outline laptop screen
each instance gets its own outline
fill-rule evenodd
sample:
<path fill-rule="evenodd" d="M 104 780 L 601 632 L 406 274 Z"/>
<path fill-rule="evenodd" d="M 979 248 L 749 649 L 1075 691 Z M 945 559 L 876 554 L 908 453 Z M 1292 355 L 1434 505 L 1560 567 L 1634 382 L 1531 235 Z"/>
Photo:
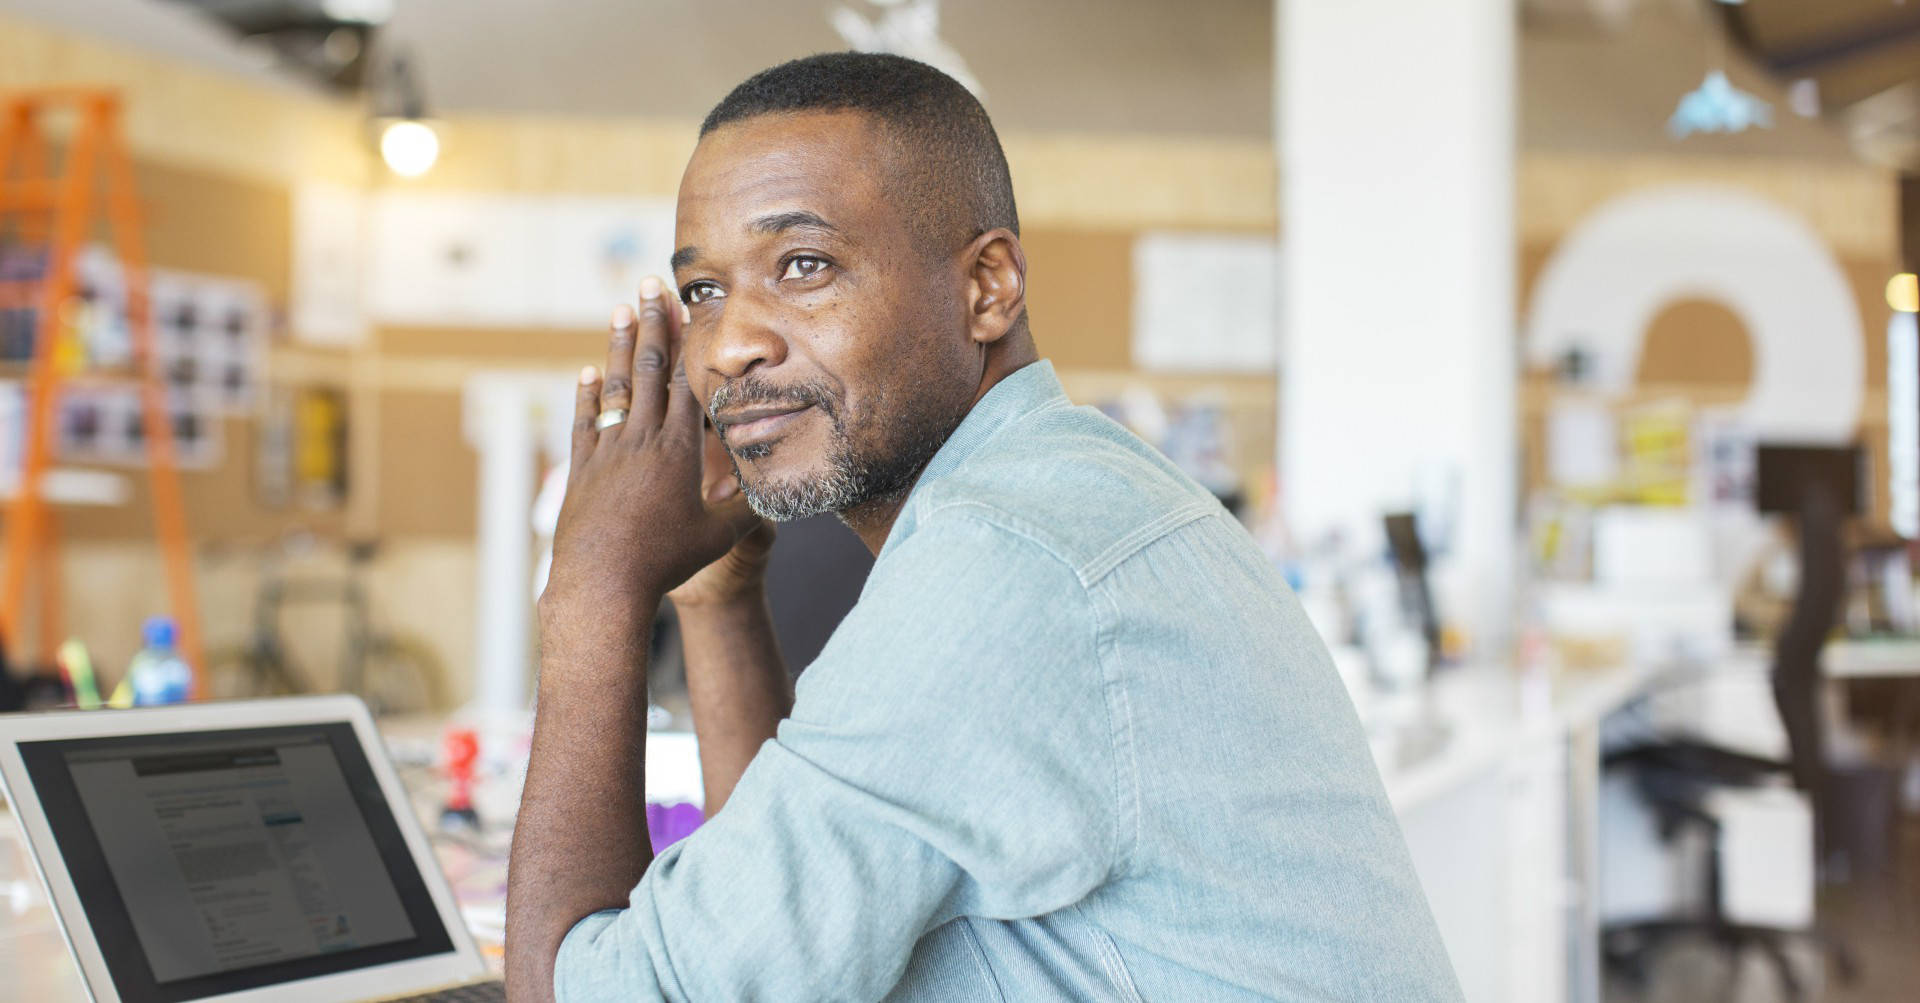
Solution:
<path fill-rule="evenodd" d="M 18 747 L 119 994 L 130 1003 L 172 1003 L 455 950 L 350 722 L 252 729 L 32 742 Z"/>

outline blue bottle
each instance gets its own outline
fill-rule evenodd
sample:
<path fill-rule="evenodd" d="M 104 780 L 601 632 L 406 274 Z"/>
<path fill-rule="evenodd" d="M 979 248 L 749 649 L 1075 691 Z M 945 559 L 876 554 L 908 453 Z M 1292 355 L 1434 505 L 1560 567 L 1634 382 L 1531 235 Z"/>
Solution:
<path fill-rule="evenodd" d="M 191 670 L 175 649 L 176 629 L 172 619 L 165 617 L 152 617 L 143 626 L 143 648 L 133 657 L 128 674 L 136 707 L 181 703 L 191 698 L 193 680 Z"/>

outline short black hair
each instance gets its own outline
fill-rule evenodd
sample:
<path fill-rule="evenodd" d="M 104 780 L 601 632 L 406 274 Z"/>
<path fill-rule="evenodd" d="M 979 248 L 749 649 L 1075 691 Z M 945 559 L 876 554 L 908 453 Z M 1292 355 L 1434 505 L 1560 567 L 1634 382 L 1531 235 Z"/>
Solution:
<path fill-rule="evenodd" d="M 700 132 L 701 137 L 727 124 L 761 115 L 818 111 L 856 111 L 872 116 L 891 134 L 909 172 L 907 204 L 915 208 L 910 222 L 921 237 L 943 244 L 1003 227 L 1018 235 L 1019 227 L 1010 174 L 998 137 L 983 106 L 964 86 L 932 66 L 897 55 L 838 51 L 801 58 L 761 71 L 735 88 L 705 116 Z"/>

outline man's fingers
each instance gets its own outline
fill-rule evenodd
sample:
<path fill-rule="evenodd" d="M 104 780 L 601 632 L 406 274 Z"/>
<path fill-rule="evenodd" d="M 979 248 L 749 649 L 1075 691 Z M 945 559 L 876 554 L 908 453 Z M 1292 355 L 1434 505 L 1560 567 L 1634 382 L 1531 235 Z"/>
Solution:
<path fill-rule="evenodd" d="M 634 309 L 624 304 L 614 307 L 611 321 L 605 377 L 600 391 L 599 410 L 631 409 L 633 380 L 632 374 L 637 326 Z M 607 429 L 612 432 L 618 429 Z"/>
<path fill-rule="evenodd" d="M 703 478 L 702 497 L 709 504 L 717 504 L 737 495 L 738 489 L 731 457 L 716 430 L 705 424 L 702 435 L 703 455 Z"/>
<path fill-rule="evenodd" d="M 569 473 L 577 473 L 588 457 L 597 441 L 596 419 L 600 408 L 601 391 L 599 374 L 595 367 L 587 366 L 581 370 L 576 391 L 576 411 L 572 427 Z"/>
<path fill-rule="evenodd" d="M 641 427 L 650 431 L 659 428 L 666 414 L 671 367 L 670 353 L 677 303 L 669 300 L 663 281 L 654 276 L 647 276 L 640 284 L 640 300 L 638 316 L 638 331 L 631 353 L 633 390 L 630 420 L 641 422 Z"/>
<path fill-rule="evenodd" d="M 676 365 L 668 385 L 667 411 L 662 429 L 677 445 L 690 451 L 699 451 L 702 447 L 704 409 L 691 389 L 683 365 Z"/>
<path fill-rule="evenodd" d="M 768 524 L 751 509 L 744 497 L 737 497 L 709 510 L 719 521 L 723 527 L 729 549 Z M 770 547 L 771 536 L 767 541 Z"/>

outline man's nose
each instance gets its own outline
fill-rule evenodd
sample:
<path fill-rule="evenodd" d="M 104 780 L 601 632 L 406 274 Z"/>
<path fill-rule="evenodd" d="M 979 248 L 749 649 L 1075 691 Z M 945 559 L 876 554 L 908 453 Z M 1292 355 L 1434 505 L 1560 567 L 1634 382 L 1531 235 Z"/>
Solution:
<path fill-rule="evenodd" d="M 728 299 L 717 320 L 708 352 L 707 365 L 717 375 L 729 380 L 744 376 L 758 367 L 775 367 L 785 360 L 787 341 L 779 332 L 776 313 L 758 297 L 751 295 L 735 295 Z"/>

